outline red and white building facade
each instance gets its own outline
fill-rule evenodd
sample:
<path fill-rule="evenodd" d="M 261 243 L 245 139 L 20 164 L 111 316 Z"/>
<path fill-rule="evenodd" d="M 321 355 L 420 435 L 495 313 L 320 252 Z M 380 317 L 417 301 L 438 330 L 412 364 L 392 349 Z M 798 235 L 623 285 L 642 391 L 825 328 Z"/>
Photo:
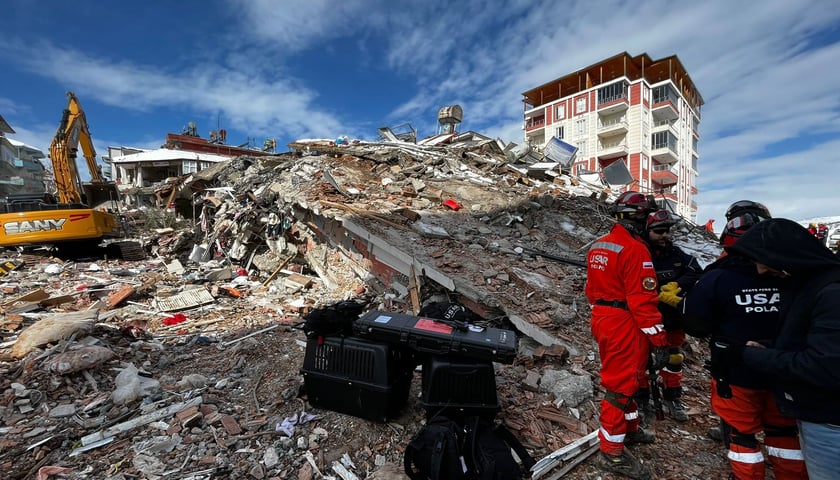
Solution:
<path fill-rule="evenodd" d="M 523 93 L 525 140 L 535 147 L 543 147 L 553 136 L 579 147 L 572 168 L 573 173 L 597 172 L 615 162 L 624 161 L 634 180 L 624 188 L 655 195 L 660 204 L 668 204 L 668 209 L 694 222 L 697 208 L 693 197 L 697 192 L 699 126 L 703 100 L 678 58 L 673 56 L 653 61 L 646 53 L 634 57 L 625 52 Z"/>

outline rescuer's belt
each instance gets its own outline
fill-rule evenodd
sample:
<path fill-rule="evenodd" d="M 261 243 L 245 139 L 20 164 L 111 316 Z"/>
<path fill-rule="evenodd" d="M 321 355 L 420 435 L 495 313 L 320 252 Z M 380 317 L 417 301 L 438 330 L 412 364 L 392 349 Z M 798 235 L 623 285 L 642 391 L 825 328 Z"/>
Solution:
<path fill-rule="evenodd" d="M 595 305 L 604 306 L 623 309 L 625 310 L 629 310 L 627 303 L 625 301 L 613 300 L 601 300 L 599 299 L 594 302 Z"/>

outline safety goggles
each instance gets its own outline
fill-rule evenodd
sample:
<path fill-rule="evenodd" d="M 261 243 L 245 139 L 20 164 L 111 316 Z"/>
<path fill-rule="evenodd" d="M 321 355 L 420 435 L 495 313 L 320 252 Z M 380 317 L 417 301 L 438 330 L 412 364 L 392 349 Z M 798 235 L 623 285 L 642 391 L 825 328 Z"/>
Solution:
<path fill-rule="evenodd" d="M 661 235 L 670 234 L 670 227 L 662 227 L 660 228 L 655 228 L 650 230 L 650 232 L 652 232 L 658 235 Z"/>
<path fill-rule="evenodd" d="M 745 213 L 733 218 L 726 223 L 725 229 L 730 230 L 745 230 L 759 222 L 763 219 L 757 215 L 750 213 Z"/>
<path fill-rule="evenodd" d="M 769 212 L 763 204 L 748 200 L 741 200 L 730 205 L 725 214 L 725 217 L 730 220 L 737 215 L 745 211 L 752 213 L 763 219 L 769 218 Z"/>
<path fill-rule="evenodd" d="M 671 219 L 669 212 L 665 210 L 659 210 L 649 215 L 649 223 L 657 222 L 666 221 Z"/>

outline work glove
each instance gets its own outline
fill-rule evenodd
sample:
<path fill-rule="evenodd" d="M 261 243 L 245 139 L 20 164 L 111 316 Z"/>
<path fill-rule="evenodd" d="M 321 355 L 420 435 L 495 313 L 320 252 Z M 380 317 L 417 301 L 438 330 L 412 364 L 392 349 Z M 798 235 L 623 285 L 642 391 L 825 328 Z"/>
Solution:
<path fill-rule="evenodd" d="M 652 357 L 653 367 L 654 371 L 658 371 L 665 367 L 669 363 L 670 355 L 666 347 L 656 347 L 652 349 Z"/>
<path fill-rule="evenodd" d="M 659 301 L 672 307 L 676 308 L 679 303 L 682 299 L 682 297 L 678 295 L 682 290 L 677 282 L 671 282 L 662 286 L 658 297 Z"/>
<path fill-rule="evenodd" d="M 669 352 L 668 359 L 668 364 L 674 367 L 678 367 L 684 363 L 685 355 L 679 351 L 675 352 L 671 351 L 673 352 Z"/>

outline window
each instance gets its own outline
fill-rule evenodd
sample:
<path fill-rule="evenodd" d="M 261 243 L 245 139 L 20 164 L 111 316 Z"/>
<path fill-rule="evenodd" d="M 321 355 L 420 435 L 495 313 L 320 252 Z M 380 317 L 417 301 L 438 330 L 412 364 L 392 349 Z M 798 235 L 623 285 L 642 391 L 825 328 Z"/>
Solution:
<path fill-rule="evenodd" d="M 198 171 L 197 168 L 197 162 L 195 161 L 190 161 L 184 160 L 186 161 L 183 161 L 182 169 L 182 173 L 185 174 L 191 173 L 195 173 Z"/>
<path fill-rule="evenodd" d="M 597 93 L 598 105 L 600 105 L 622 99 L 628 99 L 628 85 L 623 82 L 617 82 L 600 88 Z"/>
<path fill-rule="evenodd" d="M 587 155 L 587 140 L 583 140 L 578 142 L 578 150 L 577 154 L 578 158 L 584 159 L 588 158 Z"/>
<path fill-rule="evenodd" d="M 585 118 L 576 121 L 576 130 L 575 132 L 577 136 L 582 136 L 586 135 L 587 131 L 586 119 Z"/>
<path fill-rule="evenodd" d="M 555 118 L 556 120 L 560 120 L 565 118 L 565 104 L 561 104 L 556 106 L 555 111 Z"/>
<path fill-rule="evenodd" d="M 586 111 L 587 105 L 586 97 L 581 97 L 576 100 L 576 104 L 575 111 L 576 114 L 582 113 Z"/>
<path fill-rule="evenodd" d="M 564 131 L 564 126 L 558 126 L 560 127 L 556 127 L 555 133 L 555 137 L 561 140 L 565 138 Z"/>

